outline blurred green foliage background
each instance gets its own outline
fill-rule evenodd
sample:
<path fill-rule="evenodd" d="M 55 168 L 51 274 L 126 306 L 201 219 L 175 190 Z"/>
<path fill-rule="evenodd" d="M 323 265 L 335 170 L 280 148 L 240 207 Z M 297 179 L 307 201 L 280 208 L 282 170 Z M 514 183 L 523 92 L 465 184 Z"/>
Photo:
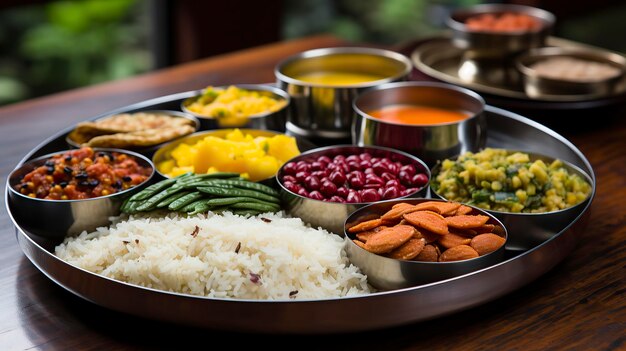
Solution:
<path fill-rule="evenodd" d="M 28 98 L 123 77 L 147 71 L 152 67 L 152 58 L 147 46 L 148 28 L 141 2 L 136 0 L 85 0 L 83 1 L 52 1 L 45 4 L 13 8 L 0 12 L 0 83 L 0 104 L 6 104 Z"/>
<path fill-rule="evenodd" d="M 149 42 L 159 40 L 152 31 L 154 18 L 150 18 L 150 6 L 161 6 L 168 1 L 146 0 L 54 0 L 27 6 L 0 7 L 0 105 L 11 103 L 60 91 L 138 74 L 155 68 L 156 54 Z M 330 33 L 351 41 L 384 44 L 398 44 L 436 33 L 445 28 L 443 21 L 450 9 L 485 2 L 477 0 L 281 0 L 283 5 L 282 32 L 277 34 L 280 38 L 289 39 L 319 33 Z M 622 39 L 621 33 L 626 33 L 626 3 L 561 21 L 557 15 L 558 36 L 626 53 L 626 41 Z M 250 30 L 254 30 L 255 23 L 249 23 Z M 219 34 L 218 28 L 211 31 Z M 166 27 L 170 23 L 160 23 Z"/>

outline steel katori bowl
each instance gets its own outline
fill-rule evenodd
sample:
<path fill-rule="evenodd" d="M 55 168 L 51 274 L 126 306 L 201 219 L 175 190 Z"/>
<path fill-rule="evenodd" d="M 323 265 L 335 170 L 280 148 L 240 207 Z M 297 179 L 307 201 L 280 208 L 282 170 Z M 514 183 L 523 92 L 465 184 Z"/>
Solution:
<path fill-rule="evenodd" d="M 571 224 L 586 206 L 591 199 L 591 191 L 587 198 L 572 206 L 557 211 L 538 213 L 525 213 L 490 210 L 484 210 L 497 218 L 505 225 L 509 232 L 509 239 L 507 243 L 507 249 L 515 251 L 523 251 L 531 249 L 541 244 L 555 235 Z M 432 175 L 432 179 L 430 183 L 430 195 L 434 198 L 446 200 L 446 197 L 439 193 L 437 189 L 438 180 L 436 180 L 441 170 L 441 163 L 440 163 L 431 168 Z M 589 183 L 592 190 L 594 185 L 590 176 L 578 167 L 568 162 L 561 160 L 563 167 L 567 170 L 569 174 L 576 174 Z M 555 158 L 536 153 L 521 151 L 529 155 L 530 162 L 541 160 L 548 165 L 553 162 Z M 509 154 L 518 150 L 507 150 Z"/>
<path fill-rule="evenodd" d="M 7 185 L 11 206 L 12 215 L 21 225 L 28 232 L 44 238 L 59 240 L 67 236 L 76 235 L 84 231 L 92 231 L 101 226 L 107 225 L 110 221 L 110 217 L 119 215 L 119 209 L 125 199 L 131 196 L 145 187 L 150 183 L 155 173 L 155 168 L 149 159 L 140 154 L 126 150 L 105 148 L 94 148 L 94 152 L 114 152 L 132 156 L 140 166 L 151 168 L 151 172 L 147 179 L 140 184 L 122 191 L 107 195 L 93 198 L 70 200 L 53 200 L 29 197 L 19 192 L 15 188 L 26 174 L 43 165 L 51 156 L 61 154 L 71 150 L 62 151 L 48 154 L 26 162 L 12 171 L 8 178 Z"/>
<path fill-rule="evenodd" d="M 353 242 L 357 235 L 348 232 L 348 228 L 361 222 L 380 217 L 398 203 L 408 203 L 414 205 L 424 202 L 433 201 L 448 202 L 444 200 L 423 198 L 421 199 L 399 199 L 380 202 L 365 206 L 352 213 L 346 220 L 344 226 L 346 252 L 350 262 L 360 268 L 363 273 L 367 275 L 369 283 L 376 288 L 384 290 L 400 289 L 434 282 L 451 278 L 482 269 L 501 262 L 504 257 L 505 245 L 492 252 L 476 258 L 458 261 L 442 262 L 426 262 L 394 259 L 370 252 L 360 247 Z M 474 210 L 469 214 L 478 214 L 490 217 L 487 223 L 502 227 L 505 242 L 509 238 L 506 226 L 490 213 L 476 207 L 470 206 Z"/>
<path fill-rule="evenodd" d="M 519 56 L 515 62 L 517 69 L 521 72 L 526 94 L 531 97 L 543 97 L 547 95 L 584 95 L 589 98 L 607 96 L 613 94 L 622 80 L 626 71 L 626 58 L 619 54 L 601 50 L 573 48 L 545 47 L 531 50 Z M 554 62 L 558 67 L 547 72 L 542 72 L 537 69 L 537 64 L 545 63 L 550 60 L 561 60 L 558 63 Z M 613 70 L 613 73 L 600 78 L 598 70 L 602 67 Z"/>
<path fill-rule="evenodd" d="M 290 96 L 283 90 L 271 85 L 265 84 L 235 84 L 233 86 L 239 89 L 255 92 L 272 99 L 285 102 L 283 106 L 276 110 L 253 114 L 242 118 L 232 119 L 223 119 L 211 117 L 189 109 L 189 105 L 193 103 L 203 95 L 204 89 L 195 91 L 195 95 L 186 99 L 181 103 L 181 110 L 196 117 L 200 122 L 200 130 L 209 130 L 227 128 L 235 128 L 258 129 L 279 131 L 284 132 L 287 119 L 288 109 L 291 102 Z M 216 89 L 226 90 L 228 86 L 214 87 Z"/>
<path fill-rule="evenodd" d="M 485 118 L 483 114 L 485 103 L 482 97 L 471 90 L 443 83 L 427 82 L 399 82 L 380 85 L 365 92 L 355 99 L 353 108 L 356 114 L 353 135 L 353 143 L 363 146 L 370 145 L 394 148 L 414 155 L 431 166 L 438 160 L 469 151 L 476 151 L 485 145 L 487 133 Z M 455 122 L 436 124 L 424 124 L 420 122 L 420 115 L 415 115 L 415 123 L 409 124 L 390 122 L 371 116 L 368 112 L 395 105 L 415 105 L 468 113 L 468 118 Z"/>
<path fill-rule="evenodd" d="M 309 50 L 289 57 L 278 64 L 274 70 L 278 86 L 288 92 L 291 97 L 290 114 L 286 128 L 290 133 L 304 137 L 335 140 L 349 139 L 351 135 L 351 127 L 353 118 L 352 101 L 363 90 L 382 84 L 395 81 L 406 80 L 412 68 L 411 60 L 402 54 L 392 51 L 380 49 L 356 47 L 338 47 Z M 324 82 L 319 83 L 302 80 L 304 76 L 317 74 L 340 74 L 371 75 L 377 77 L 367 80 L 345 84 Z"/>
<path fill-rule="evenodd" d="M 447 26 L 452 29 L 453 37 L 452 41 L 455 46 L 468 52 L 473 59 L 488 58 L 505 58 L 529 49 L 544 46 L 556 20 L 555 16 L 551 13 L 542 9 L 528 6 L 509 4 L 483 4 L 458 9 L 452 12 L 446 21 Z M 500 15 L 504 13 L 524 14 L 531 17 L 540 23 L 540 28 L 536 30 L 502 31 L 476 31 L 467 27 L 466 21 L 473 17 L 488 14 Z"/>
<path fill-rule="evenodd" d="M 371 203 L 371 202 L 346 203 L 317 200 L 290 191 L 283 182 L 283 178 L 286 174 L 285 169 L 287 164 L 302 161 L 313 161 L 324 155 L 332 159 L 338 155 L 368 153 L 374 157 L 386 157 L 392 160 L 407 164 L 413 165 L 417 172 L 424 173 L 430 181 L 430 171 L 427 165 L 417 157 L 400 151 L 382 147 L 346 145 L 336 145 L 309 150 L 299 155 L 286 162 L 277 173 L 276 178 L 283 207 L 288 214 L 294 217 L 298 217 L 313 227 L 320 227 L 339 235 L 343 235 L 343 227 L 346 217 L 357 209 Z M 400 198 L 417 197 L 424 197 L 428 188 L 427 184 Z"/>

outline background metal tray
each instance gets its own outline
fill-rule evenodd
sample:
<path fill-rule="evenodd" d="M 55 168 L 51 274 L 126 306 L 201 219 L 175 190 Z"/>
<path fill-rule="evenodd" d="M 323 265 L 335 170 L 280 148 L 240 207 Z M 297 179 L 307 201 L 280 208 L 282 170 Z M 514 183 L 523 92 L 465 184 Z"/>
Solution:
<path fill-rule="evenodd" d="M 626 75 L 621 81 L 615 91 L 608 95 L 546 95 L 535 97 L 529 97 L 525 92 L 521 76 L 515 67 L 514 62 L 486 61 L 478 64 L 465 56 L 466 51 L 460 49 L 454 46 L 451 39 L 447 36 L 440 36 L 425 39 L 419 42 L 411 53 L 411 60 L 418 70 L 432 77 L 448 83 L 459 85 L 479 92 L 504 97 L 531 101 L 562 102 L 601 101 L 621 96 L 626 95 Z M 608 52 L 606 50 L 555 37 L 549 37 L 545 46 L 568 48 L 583 48 L 591 51 Z M 473 62 L 471 69 L 478 71 L 473 74 L 474 80 L 465 80 L 460 72 L 464 63 L 469 61 Z"/>
<path fill-rule="evenodd" d="M 542 153 L 550 149 L 550 155 L 570 162 L 589 173 L 594 183 L 592 195 L 577 218 L 548 241 L 526 252 L 509 252 L 506 261 L 482 270 L 447 280 L 400 290 L 380 292 L 358 297 L 300 301 L 263 301 L 208 298 L 150 289 L 106 278 L 66 263 L 52 254 L 56 243 L 42 239 L 24 231 L 12 217 L 9 196 L 5 197 L 7 210 L 15 225 L 18 243 L 29 260 L 45 275 L 60 286 L 87 300 L 104 307 L 152 319 L 187 325 L 244 332 L 287 333 L 331 333 L 360 331 L 395 326 L 442 316 L 488 302 L 523 286 L 550 270 L 572 250 L 580 233 L 584 229 L 595 190 L 595 175 L 587 159 L 574 145 L 553 131 L 531 120 L 500 109 L 487 106 L 486 111 L 488 130 L 487 146 L 510 148 Z M 151 108 L 176 109 L 182 99 L 191 93 L 182 93 L 154 99 L 110 112 L 117 113 Z M 34 157 L 67 148 L 64 138 L 69 128 L 43 142 L 21 161 L 24 162 Z"/>

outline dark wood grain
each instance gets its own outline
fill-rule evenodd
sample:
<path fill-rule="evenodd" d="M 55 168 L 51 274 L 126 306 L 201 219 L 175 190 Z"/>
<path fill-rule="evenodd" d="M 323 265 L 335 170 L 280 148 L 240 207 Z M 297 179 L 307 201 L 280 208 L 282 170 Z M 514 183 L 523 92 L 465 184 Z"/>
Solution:
<path fill-rule="evenodd" d="M 532 283 L 506 296 L 479 307 L 434 320 L 385 330 L 351 335 L 301 336 L 244 335 L 195 329 L 147 320 L 104 309 L 66 292 L 39 272 L 22 254 L 16 242 L 14 230 L 3 207 L 0 222 L 0 349 L 85 350 L 117 349 L 122 350 L 193 347 L 197 342 L 232 345 L 238 349 L 269 346 L 296 349 L 461 350 L 626 350 L 626 205 L 626 116 L 602 116 L 608 121 L 564 133 L 566 137 L 580 148 L 594 166 L 598 184 L 589 225 L 576 249 L 559 265 Z M 115 108 L 146 99 L 214 84 L 274 81 L 272 68 L 279 60 L 292 53 L 315 47 L 343 45 L 333 37 L 315 37 L 297 41 L 273 45 L 206 60 L 130 79 L 82 89 L 19 104 L 0 109 L 0 173 L 4 177 L 24 154 L 46 137 L 66 126 Z"/>

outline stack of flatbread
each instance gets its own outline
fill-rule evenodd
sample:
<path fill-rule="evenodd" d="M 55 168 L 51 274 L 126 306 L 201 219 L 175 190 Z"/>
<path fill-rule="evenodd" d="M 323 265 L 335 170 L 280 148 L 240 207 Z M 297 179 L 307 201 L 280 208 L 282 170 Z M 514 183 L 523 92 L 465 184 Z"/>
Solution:
<path fill-rule="evenodd" d="M 163 114 L 137 112 L 139 113 L 114 115 L 96 121 L 79 123 L 76 128 L 67 136 L 71 141 L 82 146 L 117 148 L 138 148 L 156 145 L 194 132 L 196 128 L 192 120 L 185 118 Z"/>

